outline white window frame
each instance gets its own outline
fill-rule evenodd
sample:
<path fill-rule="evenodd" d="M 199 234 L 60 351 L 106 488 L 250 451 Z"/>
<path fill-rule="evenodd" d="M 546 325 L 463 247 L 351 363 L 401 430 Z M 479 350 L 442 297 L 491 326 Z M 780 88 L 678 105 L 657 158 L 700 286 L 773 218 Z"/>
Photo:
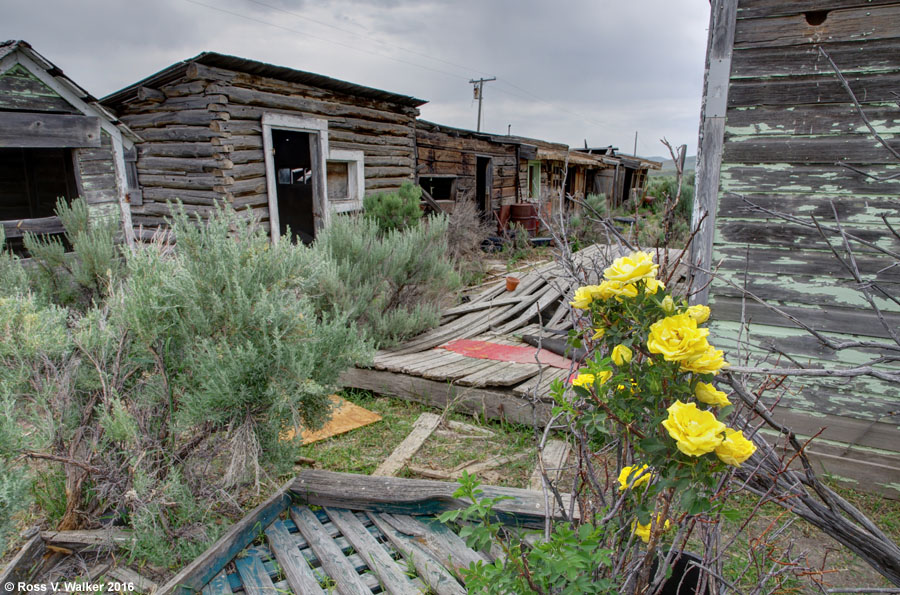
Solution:
<path fill-rule="evenodd" d="M 272 135 L 272 129 L 295 131 L 318 135 L 318 159 L 313 159 L 313 166 L 318 162 L 318 184 L 321 196 L 313 196 L 313 213 L 317 230 L 327 224 L 330 216 L 327 204 L 327 191 L 326 164 L 329 153 L 328 142 L 328 119 L 293 116 L 281 114 L 264 113 L 261 118 L 266 172 L 270 228 L 270 236 L 273 243 L 277 243 L 280 233 L 280 222 L 278 213 L 277 180 L 274 163 Z"/>
<path fill-rule="evenodd" d="M 334 149 L 329 152 L 328 162 L 348 163 L 348 184 L 349 196 L 345 199 L 328 199 L 330 209 L 337 213 L 343 213 L 362 209 L 365 186 L 364 165 L 364 152 L 359 150 L 346 150 Z"/>

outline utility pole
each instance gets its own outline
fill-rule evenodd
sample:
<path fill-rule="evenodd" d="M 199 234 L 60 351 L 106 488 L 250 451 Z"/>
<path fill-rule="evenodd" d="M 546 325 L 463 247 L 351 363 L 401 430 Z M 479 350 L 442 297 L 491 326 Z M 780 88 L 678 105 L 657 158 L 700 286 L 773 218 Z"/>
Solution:
<path fill-rule="evenodd" d="M 638 132 L 639 131 L 636 131 L 635 134 L 634 146 L 634 150 L 633 155 L 637 155 Z"/>
<path fill-rule="evenodd" d="M 475 98 L 478 98 L 478 109 L 477 132 L 480 132 L 482 110 L 483 90 L 483 86 L 485 82 L 495 81 L 496 77 L 489 78 L 471 79 L 468 83 L 475 85 L 473 90 Z"/>

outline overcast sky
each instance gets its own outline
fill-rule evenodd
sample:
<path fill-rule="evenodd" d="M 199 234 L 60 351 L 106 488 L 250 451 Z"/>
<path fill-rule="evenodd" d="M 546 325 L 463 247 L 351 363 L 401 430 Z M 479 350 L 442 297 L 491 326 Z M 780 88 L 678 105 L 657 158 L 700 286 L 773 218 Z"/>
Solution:
<path fill-rule="evenodd" d="M 505 134 L 510 124 L 512 133 L 575 145 L 614 146 L 631 153 L 637 129 L 639 155 L 664 155 L 659 139 L 664 136 L 675 144 L 687 143 L 689 155 L 696 151 L 709 7 L 708 0 L 576 0 L 555 2 L 528 0 L 31 0 L 5 3 L 0 38 L 24 39 L 95 96 L 104 96 L 180 60 L 211 50 L 314 72 L 430 101 L 420 109 L 425 119 L 463 128 L 476 128 L 477 109 L 469 79 L 496 76 L 498 81 L 485 84 L 482 130 Z"/>

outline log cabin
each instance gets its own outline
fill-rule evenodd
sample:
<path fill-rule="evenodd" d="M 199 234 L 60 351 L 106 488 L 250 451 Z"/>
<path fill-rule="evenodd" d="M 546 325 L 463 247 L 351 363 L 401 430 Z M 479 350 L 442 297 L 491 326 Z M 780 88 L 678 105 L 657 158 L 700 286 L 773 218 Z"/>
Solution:
<path fill-rule="evenodd" d="M 881 218 L 896 223 L 900 210 L 900 160 L 897 156 L 900 115 L 897 93 L 900 89 L 900 2 L 883 0 L 806 0 L 788 3 L 771 0 L 713 0 L 698 158 L 694 224 L 701 228 L 692 248 L 692 261 L 700 266 L 693 286 L 705 287 L 711 268 L 718 267 L 716 277 L 696 299 L 710 303 L 715 321 L 712 332 L 731 359 L 746 354 L 750 363 L 781 367 L 855 367 L 888 356 L 875 369 L 896 371 L 896 341 L 891 337 L 900 327 L 900 304 L 882 294 L 874 297 L 881 316 L 870 306 L 860 289 L 874 282 L 894 298 L 900 298 L 900 269 L 894 265 L 900 242 Z M 780 420 L 804 437 L 823 432 L 808 449 L 827 472 L 850 484 L 900 498 L 900 386 L 871 376 L 845 378 L 794 378 L 775 410 Z M 870 347 L 835 349 L 768 307 L 773 305 L 835 342 L 864 342 Z M 837 226 L 864 240 L 850 242 L 856 264 L 851 266 Z M 742 287 L 763 300 L 744 299 Z M 820 233 L 812 219 L 829 231 Z M 783 391 L 770 391 L 770 400 Z"/>
<path fill-rule="evenodd" d="M 92 216 L 120 218 L 125 242 L 133 242 L 129 203 L 140 194 L 134 174 L 135 142 L 141 140 L 87 92 L 24 41 L 13 40 L 0 43 L 0 223 L 3 227 L 8 247 L 14 252 L 24 254 L 23 238 L 27 232 L 52 236 L 62 235 L 63 227 L 54 210 L 58 199 L 69 201 L 77 197 L 85 198 Z"/>
<path fill-rule="evenodd" d="M 396 190 L 405 181 L 414 181 L 416 116 L 423 100 L 355 84 L 317 74 L 213 52 L 205 52 L 168 67 L 104 98 L 102 102 L 142 137 L 135 166 L 143 192 L 140 204 L 132 204 L 132 221 L 144 237 L 163 224 L 171 201 L 179 199 L 188 213 L 205 217 L 222 202 L 259 220 L 275 239 L 287 232 L 308 243 L 332 213 L 359 209 L 365 194 Z"/>

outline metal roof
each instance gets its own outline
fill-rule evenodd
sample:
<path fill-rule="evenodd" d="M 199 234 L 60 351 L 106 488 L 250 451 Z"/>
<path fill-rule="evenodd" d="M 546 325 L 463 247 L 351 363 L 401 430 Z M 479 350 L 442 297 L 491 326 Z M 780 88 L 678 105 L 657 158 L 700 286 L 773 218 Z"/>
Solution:
<path fill-rule="evenodd" d="M 318 87 L 341 93 L 389 102 L 410 107 L 418 107 L 426 103 L 426 100 L 373 88 L 309 72 L 215 52 L 203 52 L 195 57 L 176 63 L 131 85 L 104 97 L 102 103 L 113 106 L 119 105 L 133 98 L 136 94 L 139 87 L 158 88 L 181 77 L 189 64 L 194 63 L 242 72 L 249 74 Z"/>

